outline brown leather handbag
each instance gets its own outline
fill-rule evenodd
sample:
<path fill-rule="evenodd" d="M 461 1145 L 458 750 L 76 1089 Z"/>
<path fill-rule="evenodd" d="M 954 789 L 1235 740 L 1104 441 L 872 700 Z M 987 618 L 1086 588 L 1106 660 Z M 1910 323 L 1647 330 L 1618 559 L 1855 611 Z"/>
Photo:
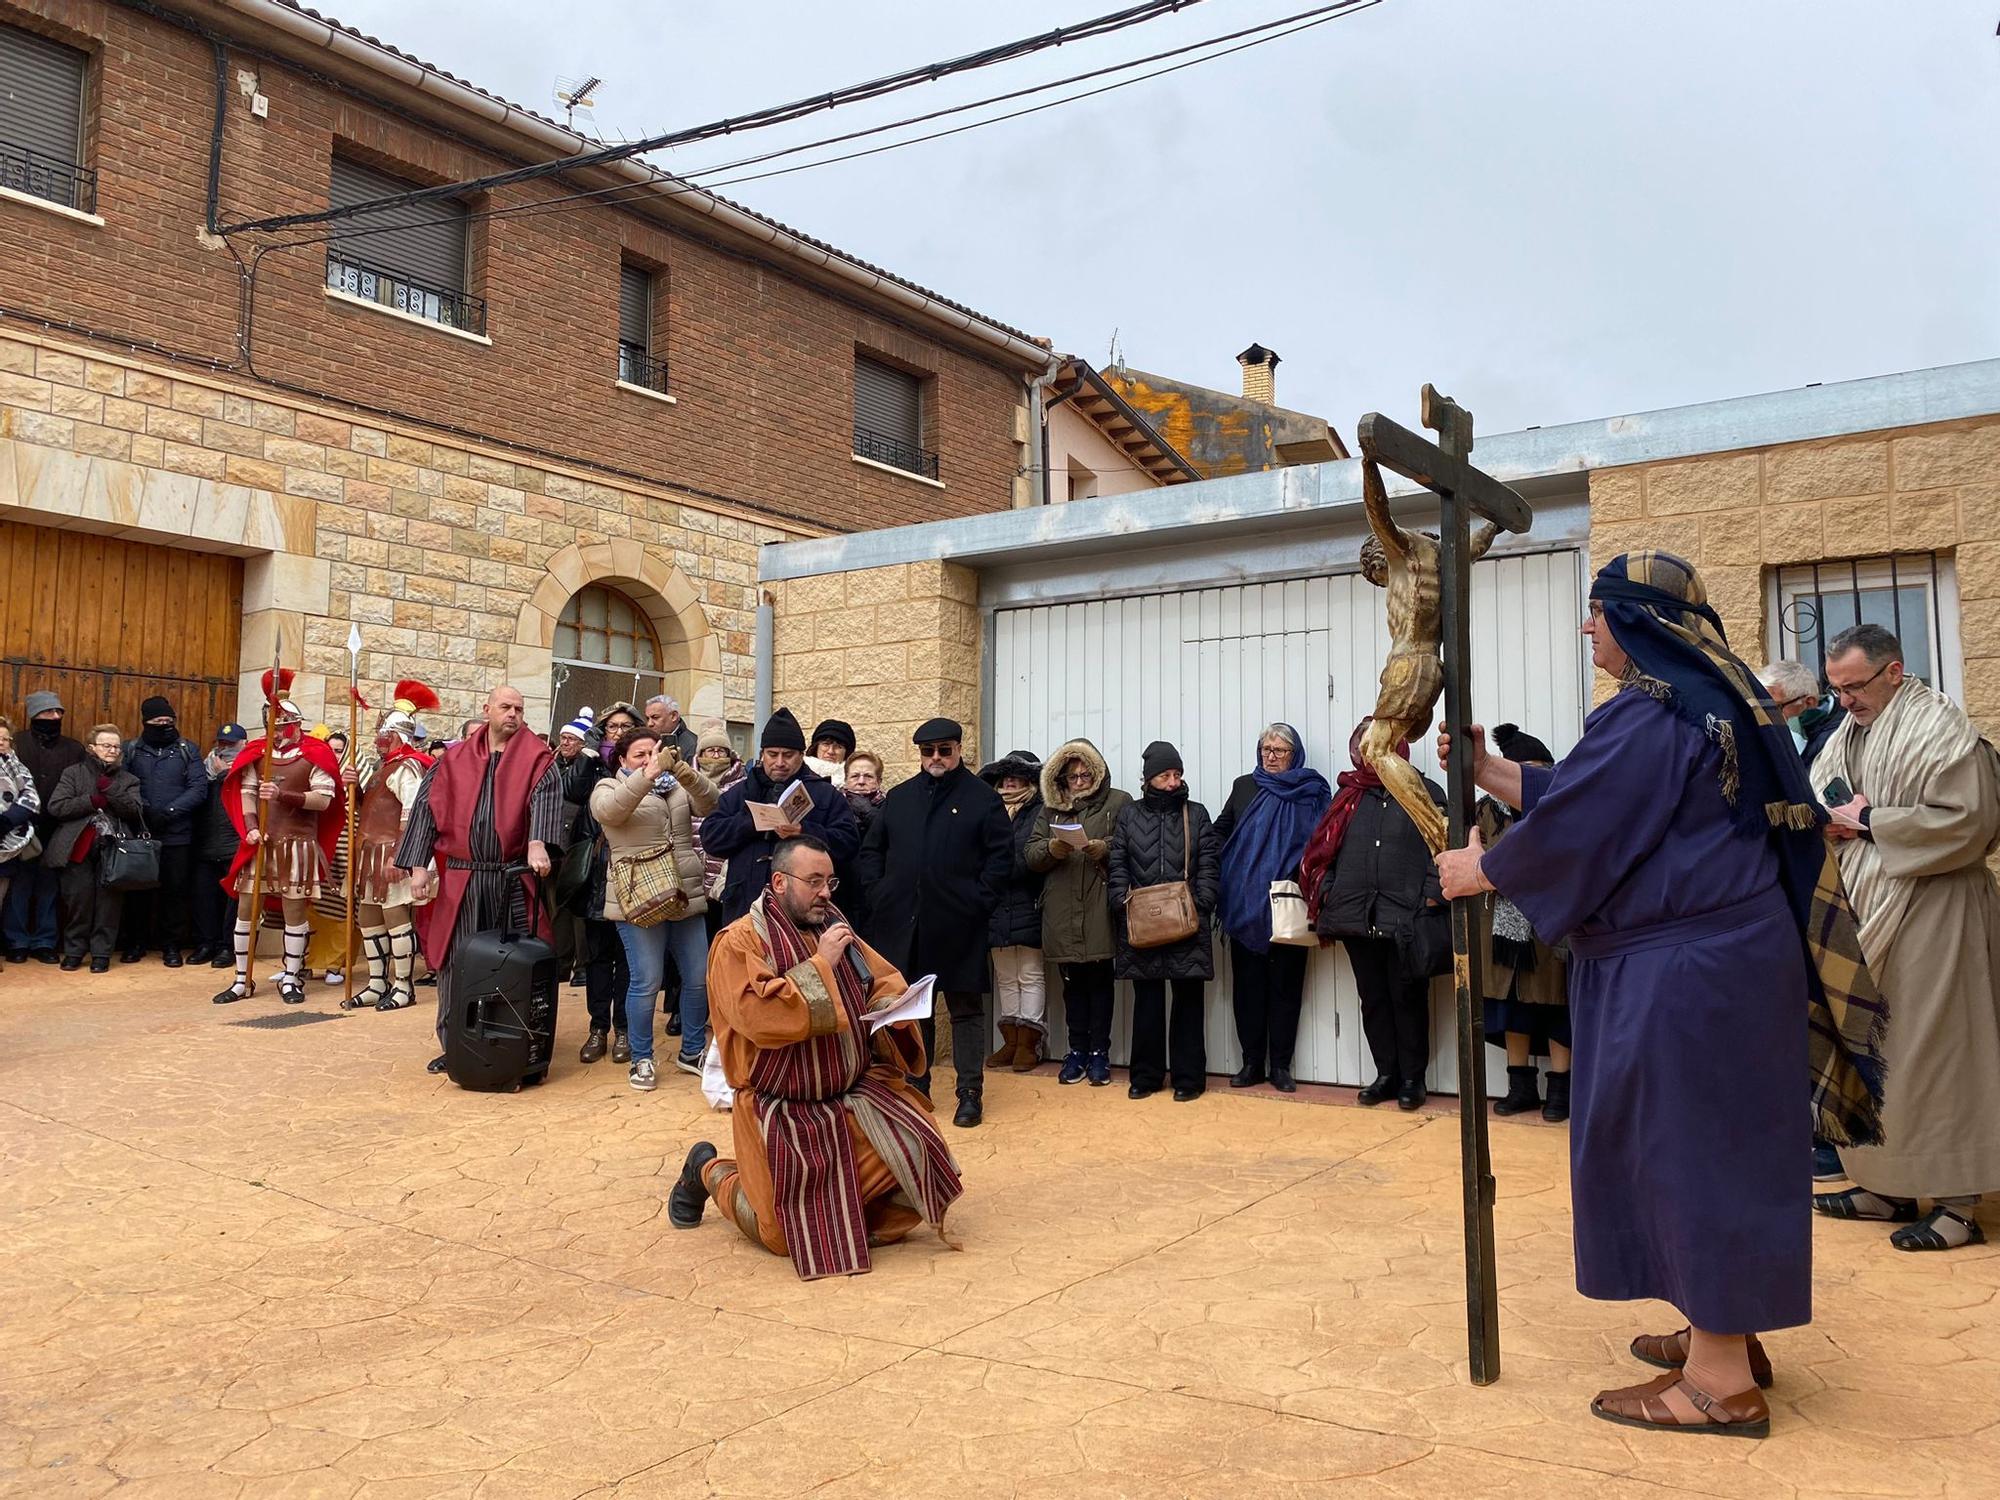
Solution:
<path fill-rule="evenodd" d="M 1137 888 L 1129 892 L 1126 904 L 1128 945 L 1136 950 L 1167 946 L 1194 936 L 1199 930 L 1199 916 L 1187 878 L 1191 856 L 1190 819 L 1185 804 L 1183 810 L 1183 879 Z"/>

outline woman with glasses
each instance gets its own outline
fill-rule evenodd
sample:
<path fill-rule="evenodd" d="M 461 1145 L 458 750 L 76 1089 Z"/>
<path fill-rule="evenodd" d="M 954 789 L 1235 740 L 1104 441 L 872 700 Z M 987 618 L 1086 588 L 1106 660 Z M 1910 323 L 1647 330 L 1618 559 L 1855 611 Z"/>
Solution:
<path fill-rule="evenodd" d="M 1119 813 L 1133 801 L 1129 793 L 1111 786 L 1104 757 L 1088 739 L 1065 743 L 1042 767 L 1042 806 L 1022 856 L 1029 870 L 1044 873 L 1042 944 L 1045 962 L 1059 966 L 1070 1044 L 1057 1079 L 1063 1085 L 1088 1079 L 1094 1088 L 1110 1083 L 1109 1051 L 1114 999 L 1116 945 L 1107 878 L 1110 844 Z"/>

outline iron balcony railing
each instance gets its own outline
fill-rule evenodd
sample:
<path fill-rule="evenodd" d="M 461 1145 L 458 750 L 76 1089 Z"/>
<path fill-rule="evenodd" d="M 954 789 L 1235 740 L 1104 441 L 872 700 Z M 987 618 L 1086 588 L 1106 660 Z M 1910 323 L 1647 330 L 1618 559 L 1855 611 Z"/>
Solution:
<path fill-rule="evenodd" d="M 859 456 L 934 480 L 940 477 L 939 456 L 937 452 L 916 447 L 896 438 L 857 426 L 854 432 L 854 453 Z"/>
<path fill-rule="evenodd" d="M 464 332 L 484 335 L 486 328 L 486 305 L 484 300 L 455 289 L 426 284 L 413 278 L 366 264 L 337 251 L 329 251 L 325 284 L 332 289 Z"/>
<path fill-rule="evenodd" d="M 644 346 L 621 340 L 618 346 L 618 381 L 664 394 L 668 392 L 668 365 L 666 359 L 655 359 Z"/>
<path fill-rule="evenodd" d="M 60 205 L 81 213 L 95 214 L 98 176 L 94 171 L 12 142 L 0 139 L 0 186 Z"/>

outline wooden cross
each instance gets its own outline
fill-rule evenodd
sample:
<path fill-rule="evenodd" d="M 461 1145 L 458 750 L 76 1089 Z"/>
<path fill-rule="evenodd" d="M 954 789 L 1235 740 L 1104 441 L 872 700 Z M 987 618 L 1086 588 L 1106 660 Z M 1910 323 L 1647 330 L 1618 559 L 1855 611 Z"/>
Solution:
<path fill-rule="evenodd" d="M 1456 746 L 1466 746 L 1471 719 L 1469 615 L 1470 530 L 1475 512 L 1510 532 L 1525 533 L 1532 524 L 1532 509 L 1516 492 L 1471 465 L 1473 415 L 1426 383 L 1421 392 L 1420 422 L 1439 438 L 1434 444 L 1376 412 L 1362 416 L 1357 437 L 1362 455 L 1436 493 L 1439 500 L 1440 645 L 1443 665 L 1444 721 Z M 1497 1380 L 1500 1368 L 1493 1212 L 1495 1193 L 1487 1130 L 1482 958 L 1477 941 L 1475 897 L 1452 902 L 1469 1368 L 1472 1381 L 1480 1386 Z M 1464 847 L 1473 818 L 1474 794 L 1469 754 L 1453 754 L 1447 769 L 1449 847 Z"/>

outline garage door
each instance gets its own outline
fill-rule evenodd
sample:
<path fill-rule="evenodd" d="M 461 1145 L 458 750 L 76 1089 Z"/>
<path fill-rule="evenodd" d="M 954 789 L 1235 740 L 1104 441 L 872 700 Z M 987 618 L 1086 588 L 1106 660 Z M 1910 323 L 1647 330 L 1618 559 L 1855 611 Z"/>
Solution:
<path fill-rule="evenodd" d="M 199 741 L 236 712 L 242 606 L 242 564 L 239 559 L 38 526 L 0 522 L 0 712 L 19 722 L 27 692 L 48 688 L 62 695 L 70 731 L 80 734 L 96 722 L 111 722 L 136 735 L 142 699 L 158 693 L 172 700 L 185 734 Z"/>
<path fill-rule="evenodd" d="M 1270 721 L 1292 722 L 1304 736 L 1309 762 L 1329 778 L 1348 765 L 1346 745 L 1354 722 L 1371 710 L 1387 642 L 1382 593 L 1353 574 L 1093 602 L 1002 610 L 995 615 L 993 753 L 1025 747 L 1044 757 L 1069 738 L 1088 737 L 1104 752 L 1116 786 L 1137 790 L 1143 746 L 1163 737 L 1181 749 L 1194 798 L 1219 813 L 1235 777 L 1251 769 L 1257 733 Z M 1583 608 L 1578 551 L 1489 559 L 1473 569 L 1472 629 L 1475 712 L 1484 723 L 1516 722 L 1563 754 L 1581 731 L 1588 660 L 1577 631 Z M 1371 1078 L 1353 983 L 1343 952 L 1323 949 L 1312 958 L 1295 1072 L 1310 1081 L 1358 1084 Z M 1208 1045 L 1212 1073 L 1237 1068 L 1225 944 L 1210 991 Z M 1457 1077 L 1449 992 L 1441 983 L 1434 1001 L 1432 1088 L 1452 1093 Z M 1121 984 L 1115 1046 L 1121 1061 L 1129 1026 L 1129 995 Z M 1428 743 L 1412 757 L 1427 774 L 1438 775 Z M 1503 1066 L 1494 1062 L 1489 1075 L 1504 1083 Z"/>

